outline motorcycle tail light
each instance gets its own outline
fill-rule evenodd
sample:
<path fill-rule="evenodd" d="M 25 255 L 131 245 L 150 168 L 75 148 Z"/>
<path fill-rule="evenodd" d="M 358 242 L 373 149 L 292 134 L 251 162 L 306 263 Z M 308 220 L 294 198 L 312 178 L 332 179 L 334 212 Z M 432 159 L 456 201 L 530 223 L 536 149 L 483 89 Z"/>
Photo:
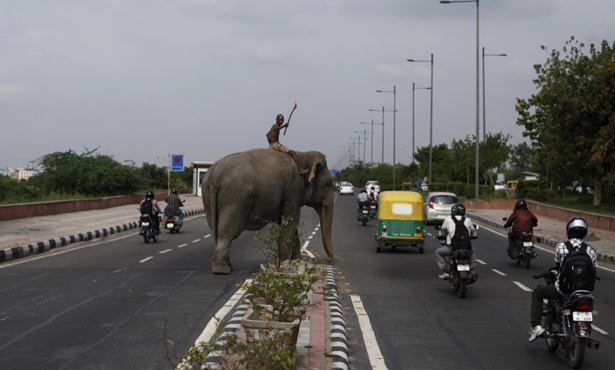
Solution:
<path fill-rule="evenodd" d="M 383 223 L 382 230 L 385 234 L 387 231 L 387 224 L 385 223 Z"/>
<path fill-rule="evenodd" d="M 433 202 L 430 198 L 429 204 L 429 208 L 434 209 Z"/>
<path fill-rule="evenodd" d="M 577 306 L 578 310 L 587 311 L 591 310 L 590 309 L 591 303 L 590 301 L 580 300 L 577 302 Z"/>
<path fill-rule="evenodd" d="M 532 236 L 528 236 L 530 235 L 526 236 L 525 235 L 524 241 L 527 242 L 531 242 L 532 240 Z"/>
<path fill-rule="evenodd" d="M 460 263 L 461 265 L 465 265 L 467 263 L 465 261 L 461 261 Z"/>

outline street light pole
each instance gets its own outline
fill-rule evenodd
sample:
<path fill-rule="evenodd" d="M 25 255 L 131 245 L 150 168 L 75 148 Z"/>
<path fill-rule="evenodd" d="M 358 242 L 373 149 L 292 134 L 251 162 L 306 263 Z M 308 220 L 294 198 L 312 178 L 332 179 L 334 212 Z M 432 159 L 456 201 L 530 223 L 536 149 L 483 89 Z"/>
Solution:
<path fill-rule="evenodd" d="M 462 0 L 448 1 L 442 0 L 439 2 L 444 4 L 459 3 L 467 3 L 476 2 L 476 139 L 475 180 L 475 199 L 479 199 L 479 125 L 480 127 L 479 118 L 479 104 L 480 106 L 479 89 L 480 84 L 479 67 L 480 56 L 479 47 L 479 0 Z"/>
<path fill-rule="evenodd" d="M 486 96 L 485 81 L 485 56 L 498 56 L 505 57 L 508 55 L 504 53 L 500 54 L 487 54 L 485 53 L 485 49 L 486 48 L 482 47 L 482 69 L 483 91 L 483 142 L 487 141 L 486 140 L 486 101 L 485 94 Z"/>
<path fill-rule="evenodd" d="M 372 119 L 371 123 L 367 122 L 361 122 L 361 124 L 371 124 L 371 149 L 370 168 L 370 174 L 373 173 L 373 142 L 374 144 L 373 135 L 374 133 L 373 128 L 374 122 Z M 385 125 L 382 123 L 378 124 L 376 125 Z"/>
<path fill-rule="evenodd" d="M 381 110 L 379 109 L 369 109 L 369 111 L 382 111 L 382 123 L 381 123 L 383 127 L 382 128 L 382 156 L 381 163 L 384 164 L 384 119 L 385 107 L 383 106 Z M 387 112 L 391 110 L 386 110 Z"/>
<path fill-rule="evenodd" d="M 392 91 L 388 91 L 378 90 L 375 92 L 384 93 L 390 93 L 392 92 L 394 96 L 394 106 L 393 111 L 394 115 L 393 138 L 393 190 L 395 190 L 396 176 L 395 172 L 396 162 L 396 107 L 396 87 L 395 85 Z M 384 106 L 383 108 L 383 116 L 384 114 Z"/>
<path fill-rule="evenodd" d="M 364 130 L 364 157 L 363 161 L 365 166 L 366 159 L 365 155 L 366 139 L 365 134 L 366 136 L 366 130 Z M 359 145 L 358 150 L 360 154 L 360 141 L 361 137 L 360 136 L 358 137 L 359 141 Z M 359 131 L 355 131 L 355 133 L 362 133 Z M 360 158 L 359 159 L 360 161 Z"/>
<path fill-rule="evenodd" d="M 428 88 L 422 88 L 431 90 L 430 93 L 430 145 L 429 168 L 429 184 L 433 183 L 432 182 L 432 149 L 433 127 L 433 55 L 432 53 L 429 61 L 424 60 L 420 60 L 408 59 L 407 62 L 430 62 L 431 68 L 431 86 Z M 414 92 L 413 94 L 413 109 L 414 107 Z M 413 156 L 414 154 L 414 145 L 413 147 Z M 413 115 L 413 123 L 414 121 L 414 113 Z M 413 141 L 414 143 L 414 136 Z M 414 84 L 413 87 L 414 90 Z"/>

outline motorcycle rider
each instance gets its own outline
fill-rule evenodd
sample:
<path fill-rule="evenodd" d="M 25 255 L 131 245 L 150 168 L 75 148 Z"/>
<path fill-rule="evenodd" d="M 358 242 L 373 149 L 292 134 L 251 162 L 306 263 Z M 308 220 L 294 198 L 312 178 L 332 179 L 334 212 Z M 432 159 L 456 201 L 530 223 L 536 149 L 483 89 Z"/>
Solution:
<path fill-rule="evenodd" d="M 183 224 L 183 213 L 181 209 L 179 208 L 184 206 L 178 195 L 178 192 L 176 188 L 173 188 L 170 195 L 164 200 L 167 204 L 175 209 L 175 214 L 179 216 L 180 220 L 180 224 Z"/>
<path fill-rule="evenodd" d="M 536 216 L 532 214 L 532 212 L 527 209 L 527 204 L 525 200 L 519 199 L 515 204 L 515 208 L 512 214 L 508 219 L 504 226 L 506 228 L 513 226 L 513 231 L 508 233 L 509 245 L 506 252 L 509 252 L 517 242 L 520 236 L 524 232 L 528 232 L 533 233 L 533 227 L 538 225 Z M 536 257 L 536 252 L 533 252 L 532 257 Z"/>
<path fill-rule="evenodd" d="M 461 203 L 455 203 L 451 209 L 451 216 L 445 219 L 439 231 L 437 239 L 442 239 L 446 234 L 446 245 L 437 249 L 436 252 L 436 260 L 439 268 L 443 270 L 443 274 L 439 275 L 439 279 L 446 279 L 450 278 L 448 266 L 450 265 L 447 260 L 452 255 L 453 251 L 451 245 L 451 238 L 455 235 L 456 227 L 455 223 L 452 218 L 454 217 L 459 221 L 463 220 L 464 225 L 467 229 L 471 238 L 476 237 L 477 231 L 469 218 L 464 218 L 466 211 L 465 206 Z M 475 265 L 475 250 L 472 246 L 472 260 Z"/>
<path fill-rule="evenodd" d="M 360 213 L 363 206 L 365 206 L 368 208 L 370 216 L 371 218 L 371 209 L 370 204 L 372 199 L 367 193 L 365 188 L 361 188 L 360 191 L 359 195 L 357 196 L 356 201 L 359 205 L 359 206 L 356 212 L 357 216 L 357 220 L 360 221 Z"/>
<path fill-rule="evenodd" d="M 155 230 L 157 234 L 160 234 L 160 222 L 158 215 L 163 213 L 155 200 L 153 191 L 150 190 L 146 192 L 145 199 L 141 201 L 140 205 L 142 210 L 144 207 L 144 202 L 151 202 L 151 207 L 145 207 L 151 209 L 151 213 L 148 213 L 151 217 L 154 222 L 155 226 Z"/>
<path fill-rule="evenodd" d="M 555 279 L 555 284 L 551 284 L 544 286 L 540 286 L 533 290 L 531 308 L 531 328 L 529 341 L 531 342 L 535 340 L 544 333 L 545 329 L 540 326 L 542 316 L 543 304 L 543 299 L 561 299 L 563 295 L 560 290 L 559 283 L 559 279 Z M 588 224 L 582 217 L 574 216 L 567 222 L 566 228 L 567 238 L 572 245 L 575 251 L 580 249 L 583 242 L 583 238 L 588 234 Z M 560 242 L 556 247 L 554 261 L 559 275 L 560 272 L 560 266 L 568 252 L 568 250 L 564 242 Z M 586 251 L 592 261 L 594 277 L 595 276 L 597 264 L 596 252 L 592 247 L 588 245 Z"/>

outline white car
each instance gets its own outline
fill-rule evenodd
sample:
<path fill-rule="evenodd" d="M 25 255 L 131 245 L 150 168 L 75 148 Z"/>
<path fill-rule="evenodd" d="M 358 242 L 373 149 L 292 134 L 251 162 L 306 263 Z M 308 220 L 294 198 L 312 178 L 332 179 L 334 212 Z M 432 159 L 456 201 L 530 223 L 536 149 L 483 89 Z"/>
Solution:
<path fill-rule="evenodd" d="M 352 184 L 348 182 L 342 182 L 340 186 L 340 196 L 346 194 L 353 196 L 354 194 L 354 188 Z"/>
<path fill-rule="evenodd" d="M 442 223 L 447 217 L 451 216 L 451 209 L 454 204 L 459 203 L 458 197 L 454 193 L 446 192 L 431 192 L 424 199 L 424 224 L 435 223 Z"/>
<path fill-rule="evenodd" d="M 498 191 L 499 190 L 504 190 L 506 189 L 505 185 L 501 182 L 500 181 L 496 181 L 494 184 L 494 190 Z"/>
<path fill-rule="evenodd" d="M 374 187 L 376 193 L 380 193 L 380 186 L 379 182 L 374 180 L 369 180 L 371 181 L 367 181 L 365 185 L 365 188 L 368 194 L 369 193 L 371 192 L 371 188 Z"/>

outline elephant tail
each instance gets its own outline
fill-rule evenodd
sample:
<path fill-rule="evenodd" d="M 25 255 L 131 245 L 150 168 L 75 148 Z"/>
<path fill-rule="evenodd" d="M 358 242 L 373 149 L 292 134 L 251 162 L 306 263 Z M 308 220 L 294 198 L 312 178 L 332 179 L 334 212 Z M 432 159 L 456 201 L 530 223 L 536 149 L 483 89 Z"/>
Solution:
<path fill-rule="evenodd" d="M 210 227 L 215 244 L 217 245 L 218 227 L 218 221 L 219 216 L 218 207 L 218 195 L 220 188 L 218 185 L 216 188 L 211 190 L 209 194 L 210 198 L 210 209 L 208 210 L 210 213 L 210 217 L 212 224 Z"/>

